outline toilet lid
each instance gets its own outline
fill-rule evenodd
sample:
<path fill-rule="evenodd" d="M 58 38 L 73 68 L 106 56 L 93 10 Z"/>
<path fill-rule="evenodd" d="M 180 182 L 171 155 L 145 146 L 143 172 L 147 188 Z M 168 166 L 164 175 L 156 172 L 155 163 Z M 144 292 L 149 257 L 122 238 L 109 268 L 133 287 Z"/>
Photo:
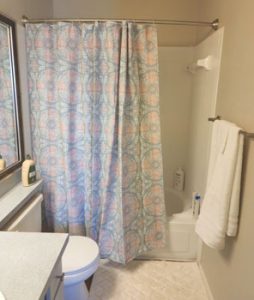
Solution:
<path fill-rule="evenodd" d="M 78 271 L 78 270 L 87 268 L 98 258 L 99 254 L 99 250 L 98 246 L 95 241 L 87 237 L 79 236 L 71 236 L 70 235 L 69 240 L 63 255 L 62 258 L 62 268 L 64 273 L 73 272 Z"/>

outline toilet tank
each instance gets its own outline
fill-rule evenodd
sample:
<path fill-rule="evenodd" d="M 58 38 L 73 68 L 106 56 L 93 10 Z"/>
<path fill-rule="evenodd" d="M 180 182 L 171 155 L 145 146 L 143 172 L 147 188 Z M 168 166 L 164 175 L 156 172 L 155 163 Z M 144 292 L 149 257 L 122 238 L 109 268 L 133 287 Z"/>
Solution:
<path fill-rule="evenodd" d="M 30 201 L 15 215 L 13 219 L 12 219 L 4 226 L 3 230 L 6 231 L 11 231 L 32 232 L 41 232 L 41 225 L 42 221 L 41 214 L 41 204 L 43 200 L 43 196 L 42 194 L 38 194 Z"/>

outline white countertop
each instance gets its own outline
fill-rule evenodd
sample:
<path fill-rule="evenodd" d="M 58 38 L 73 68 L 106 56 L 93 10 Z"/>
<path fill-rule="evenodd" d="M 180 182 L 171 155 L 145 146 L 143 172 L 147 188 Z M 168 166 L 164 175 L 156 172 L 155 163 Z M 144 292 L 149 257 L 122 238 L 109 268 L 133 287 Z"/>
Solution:
<path fill-rule="evenodd" d="M 33 233 L 11 232 L 0 232 L 0 290 L 5 296 L 6 300 L 32 300 L 43 299 L 43 295 L 46 293 L 51 275 L 65 248 L 68 240 L 68 234 L 48 233 Z"/>
<path fill-rule="evenodd" d="M 8 192 L 1 197 L 0 198 L 0 228 L 2 228 L 17 212 L 23 206 L 37 193 L 42 190 L 42 180 L 39 180 L 35 182 L 35 183 L 28 187 L 24 187 L 21 183 L 18 184 Z"/>

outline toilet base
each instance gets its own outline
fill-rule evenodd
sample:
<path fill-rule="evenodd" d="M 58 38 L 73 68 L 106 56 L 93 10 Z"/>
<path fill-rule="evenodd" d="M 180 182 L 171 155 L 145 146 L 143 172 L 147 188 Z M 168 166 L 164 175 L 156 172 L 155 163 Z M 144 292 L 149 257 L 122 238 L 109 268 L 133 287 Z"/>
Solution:
<path fill-rule="evenodd" d="M 89 299 L 89 295 L 85 282 L 81 282 L 72 285 L 64 286 L 64 300 L 87 300 Z"/>

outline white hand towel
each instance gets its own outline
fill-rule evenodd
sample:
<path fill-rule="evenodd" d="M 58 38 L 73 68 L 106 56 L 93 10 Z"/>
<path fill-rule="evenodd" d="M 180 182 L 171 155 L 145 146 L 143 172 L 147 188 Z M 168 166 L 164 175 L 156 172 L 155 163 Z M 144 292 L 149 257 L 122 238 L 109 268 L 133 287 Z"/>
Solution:
<path fill-rule="evenodd" d="M 243 141 L 243 136 L 239 132 L 241 129 L 234 124 L 224 121 L 215 121 L 213 130 L 210 157 L 208 173 L 207 187 L 202 206 L 200 215 L 197 221 L 196 228 L 196 232 L 205 243 L 212 248 L 221 249 L 225 248 L 225 238 L 226 234 L 230 236 L 235 236 L 237 231 L 240 195 L 240 189 L 242 165 Z"/>

